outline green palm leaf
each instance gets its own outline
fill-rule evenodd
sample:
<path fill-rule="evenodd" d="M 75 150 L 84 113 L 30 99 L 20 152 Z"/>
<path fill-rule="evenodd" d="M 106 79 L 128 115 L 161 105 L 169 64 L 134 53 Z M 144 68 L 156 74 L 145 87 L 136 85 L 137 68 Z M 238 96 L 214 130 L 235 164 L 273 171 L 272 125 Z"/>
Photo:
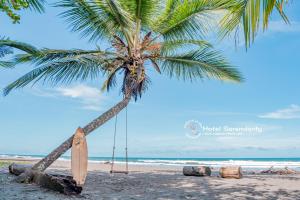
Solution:
<path fill-rule="evenodd" d="M 9 54 L 12 54 L 13 53 L 12 48 L 5 46 L 0 46 L 0 58 L 4 57 Z M 0 67 L 8 67 L 6 68 L 12 67 L 12 63 L 7 61 L 0 61 Z"/>
<path fill-rule="evenodd" d="M 41 13 L 44 12 L 44 8 L 45 0 L 26 0 L 29 5 L 29 8 Z"/>
<path fill-rule="evenodd" d="M 209 29 L 213 21 L 212 15 L 217 11 L 221 11 L 231 6 L 232 4 L 232 0 L 201 0 L 203 1 L 195 0 L 190 1 L 169 1 L 169 5 L 166 7 L 166 11 L 160 16 L 158 18 L 159 21 L 156 21 L 153 25 L 153 29 L 160 34 L 167 40 L 174 39 L 196 39 L 203 38 L 206 33 Z"/>
<path fill-rule="evenodd" d="M 269 21 L 270 16 L 274 10 L 277 10 L 283 20 L 287 23 L 289 22 L 287 17 L 283 11 L 283 5 L 288 1 L 284 0 L 236 0 L 236 3 L 232 6 L 228 8 L 228 13 L 224 17 L 220 23 L 221 27 L 220 34 L 222 38 L 226 37 L 238 28 L 241 27 L 244 33 L 244 37 L 246 48 L 250 46 L 251 42 L 253 42 L 258 31 L 260 27 L 260 22 L 262 22 L 263 31 L 268 27 Z"/>
<path fill-rule="evenodd" d="M 33 46 L 26 43 L 15 41 L 14 41 L 7 39 L 2 40 L 4 39 L 0 40 L 0 47 L 10 47 L 18 49 L 22 51 L 24 51 L 28 53 L 35 53 L 39 50 L 37 49 Z"/>
<path fill-rule="evenodd" d="M 96 78 L 100 73 L 104 73 L 108 64 L 117 58 L 115 53 L 111 52 L 96 50 L 91 50 L 89 51 L 77 49 L 71 50 L 62 50 L 44 49 L 40 50 L 30 45 L 9 40 L 2 40 L 0 43 L 0 47 L 13 47 L 29 53 L 16 55 L 11 62 L 1 62 L 7 66 L 12 66 L 23 63 L 29 63 L 39 67 L 29 72 L 14 82 L 7 86 L 4 90 L 4 95 L 6 95 L 13 89 L 23 87 L 32 82 L 36 82 L 41 80 L 53 83 L 51 84 L 65 83 L 69 83 L 73 81 L 92 79 Z"/>
<path fill-rule="evenodd" d="M 153 20 L 153 19 L 156 15 L 160 6 L 160 1 L 158 0 L 120 0 L 121 5 L 128 11 L 134 20 L 134 21 L 141 20 L 141 23 L 144 25 L 148 26 Z"/>
<path fill-rule="evenodd" d="M 90 40 L 96 40 L 104 38 L 111 38 L 115 34 L 123 35 L 127 33 L 125 30 L 129 28 L 132 23 L 129 16 L 125 11 L 119 4 L 114 1 L 110 0 L 103 1 L 97 0 L 93 1 L 79 0 L 63 0 L 56 4 L 56 6 L 68 9 L 60 15 L 65 18 L 70 25 L 72 31 L 81 32 L 82 36 L 85 37 L 90 36 Z"/>
<path fill-rule="evenodd" d="M 9 54 L 12 54 L 13 53 L 12 48 L 6 46 L 2 46 L 2 48 L 0 45 L 0 58 L 5 56 Z"/>
<path fill-rule="evenodd" d="M 101 91 L 106 91 L 104 90 L 109 91 L 110 89 L 110 88 L 116 85 L 116 73 L 124 67 L 122 66 L 117 66 L 119 67 L 115 67 L 112 71 L 109 72 L 105 82 L 103 84 L 101 88 Z"/>
<path fill-rule="evenodd" d="M 188 79 L 192 81 L 200 78 L 201 79 L 206 77 L 209 78 L 215 78 L 221 80 L 233 81 L 238 82 L 242 81 L 243 79 L 240 74 L 236 69 L 236 68 L 230 65 L 223 56 L 221 56 L 219 52 L 212 50 L 208 47 L 205 47 L 200 49 L 191 51 L 186 53 L 182 53 L 171 55 L 166 54 L 158 58 L 161 62 L 163 71 L 171 77 L 175 76 L 184 80 Z"/>
<path fill-rule="evenodd" d="M 68 59 L 57 61 L 51 62 L 35 69 L 29 72 L 18 79 L 4 88 L 4 95 L 8 95 L 10 91 L 14 89 L 21 88 L 33 82 L 34 84 L 42 79 L 42 83 L 49 82 L 52 84 L 65 83 L 69 83 L 73 81 L 83 81 L 87 79 L 96 79 L 99 75 L 103 73 L 103 67 L 106 63 L 106 61 L 102 60 L 95 61 L 94 59 L 81 58 L 79 59 Z"/>
<path fill-rule="evenodd" d="M 11 40 L 5 39 L 7 40 L 0 40 L 0 48 L 13 48 L 26 52 L 25 54 L 19 54 L 14 57 L 13 62 L 9 62 L 14 65 L 15 65 L 28 62 L 34 63 L 37 65 L 41 64 L 45 64 L 46 62 L 57 61 L 60 59 L 72 58 L 74 60 L 78 58 L 79 59 L 83 56 L 87 56 L 91 58 L 95 57 L 96 60 L 98 57 L 103 59 L 104 58 L 108 59 L 109 57 L 112 58 L 116 57 L 118 55 L 113 52 L 97 50 L 90 50 L 88 51 L 79 49 L 67 50 L 46 49 L 42 49 L 40 50 L 33 46 L 29 45 L 29 44 Z"/>
<path fill-rule="evenodd" d="M 212 47 L 212 45 L 208 42 L 204 40 L 172 40 L 170 41 L 166 41 L 161 43 L 161 51 L 164 52 L 170 51 L 170 52 L 178 50 L 182 50 L 183 48 L 202 47 Z"/>
<path fill-rule="evenodd" d="M 17 54 L 13 60 L 15 64 L 17 64 L 29 62 L 34 63 L 37 65 L 44 64 L 48 62 L 58 61 L 62 59 L 75 59 L 73 60 L 84 58 L 86 57 L 92 59 L 92 58 L 96 59 L 100 58 L 104 58 L 108 59 L 109 57 L 114 58 L 113 56 L 116 55 L 112 52 L 109 52 L 97 50 L 90 50 L 88 51 L 79 49 L 69 50 L 65 50 L 45 49 L 41 49 L 43 50 L 39 50 L 32 54 Z"/>
<path fill-rule="evenodd" d="M 12 62 L 6 61 L 0 61 L 0 67 L 9 68 L 13 67 L 14 64 Z"/>
<path fill-rule="evenodd" d="M 13 53 L 13 48 L 9 46 L 3 45 L 4 44 L 0 45 L 0 58 L 6 57 L 5 56 Z M 4 67 L 9 68 L 13 66 L 13 63 L 8 61 L 0 61 L 0 67 Z M 1 41 L 0 39 L 0 44 L 1 42 L 2 41 L 9 41 L 3 37 Z"/>

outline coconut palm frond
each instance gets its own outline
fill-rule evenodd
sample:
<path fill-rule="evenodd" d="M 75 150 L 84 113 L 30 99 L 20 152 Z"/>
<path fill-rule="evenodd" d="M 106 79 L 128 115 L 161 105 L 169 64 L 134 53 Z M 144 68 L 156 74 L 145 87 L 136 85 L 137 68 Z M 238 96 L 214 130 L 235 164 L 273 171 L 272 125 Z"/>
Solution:
<path fill-rule="evenodd" d="M 170 7 L 165 8 L 168 9 L 172 8 L 172 11 L 169 11 L 167 15 L 163 14 L 165 15 L 165 19 L 158 18 L 162 21 L 162 23 L 158 23 L 152 28 L 159 33 L 167 40 L 196 39 L 200 39 L 204 37 L 213 24 L 214 18 L 212 18 L 216 13 L 218 11 L 222 11 L 229 7 L 233 4 L 231 0 L 212 0 L 210 1 L 173 1 L 170 3 Z"/>
<path fill-rule="evenodd" d="M 5 56 L 9 54 L 12 54 L 13 52 L 12 48 L 4 46 L 1 47 L 0 45 L 0 58 Z"/>
<path fill-rule="evenodd" d="M 0 61 L 0 67 L 8 68 L 12 68 L 14 65 L 14 63 L 13 62 L 5 61 Z"/>
<path fill-rule="evenodd" d="M 182 2 L 179 0 L 166 0 L 166 4 L 165 4 L 164 8 L 157 17 L 157 19 L 152 22 L 152 28 L 154 29 L 158 29 L 164 25 L 172 16 L 172 13 L 173 15 L 175 8 Z"/>
<path fill-rule="evenodd" d="M 35 84 L 39 81 L 42 81 L 43 83 L 48 82 L 55 85 L 61 83 L 69 83 L 73 81 L 83 81 L 89 79 L 96 79 L 99 75 L 103 73 L 103 66 L 107 62 L 104 60 L 99 60 L 96 62 L 96 60 L 85 58 L 76 59 L 68 59 L 57 61 L 51 62 L 47 64 L 41 66 L 29 72 L 4 88 L 4 95 L 8 94 L 14 89 L 21 88 L 31 83 Z"/>
<path fill-rule="evenodd" d="M 179 50 L 183 50 L 181 49 L 185 47 L 191 48 L 196 47 L 196 48 L 203 47 L 212 47 L 212 45 L 208 42 L 204 40 L 172 40 L 170 41 L 166 41 L 161 43 L 161 51 L 163 52 Z"/>
<path fill-rule="evenodd" d="M 138 97 L 141 98 L 143 93 L 147 91 L 148 88 L 151 83 L 151 81 L 149 77 L 147 75 L 144 80 L 139 84 L 137 90 L 135 91 L 138 91 L 133 93 L 133 97 L 134 97 L 136 101 Z"/>
<path fill-rule="evenodd" d="M 152 59 L 150 58 L 151 63 L 153 67 L 157 72 L 161 74 L 161 71 L 159 66 L 155 60 L 156 59 Z"/>
<path fill-rule="evenodd" d="M 274 10 L 277 10 L 280 15 L 285 22 L 289 23 L 288 19 L 283 10 L 283 6 L 288 2 L 285 0 L 236 0 L 236 2 L 233 6 L 229 7 L 228 12 L 220 22 L 221 28 L 220 35 L 222 39 L 235 31 L 240 27 L 243 30 L 245 43 L 247 49 L 254 40 L 256 35 L 259 30 L 260 26 L 260 22 L 262 22 L 262 29 L 266 30 L 268 26 L 270 17 Z"/>
<path fill-rule="evenodd" d="M 0 42 L 0 47 L 9 47 L 13 48 L 29 53 L 35 53 L 39 50 L 38 49 L 31 45 L 26 43 L 15 41 L 7 39 L 1 39 Z"/>
<path fill-rule="evenodd" d="M 162 70 L 166 73 L 171 77 L 176 76 L 177 78 L 181 78 L 185 80 L 189 79 L 189 80 L 193 81 L 199 79 L 206 78 L 204 77 L 211 78 L 215 78 L 221 80 L 231 81 L 238 82 L 242 81 L 243 79 L 240 74 L 235 67 L 229 64 L 223 56 L 218 52 L 206 47 L 199 49 L 190 51 L 190 52 L 172 55 L 164 55 L 158 58 L 161 62 Z"/>
<path fill-rule="evenodd" d="M 58 62 L 63 61 L 67 59 L 69 60 L 84 59 L 93 59 L 96 61 L 99 59 L 105 60 L 109 62 L 115 58 L 117 56 L 112 52 L 103 51 L 97 50 L 88 50 L 90 51 L 84 50 L 79 49 L 67 50 L 43 49 L 41 50 L 36 49 L 33 53 L 18 54 L 14 56 L 12 60 L 10 62 L 9 60 L 10 67 L 26 63 L 33 64 L 37 66 L 42 65 L 53 62 Z"/>
<path fill-rule="evenodd" d="M 125 29 L 132 27 L 132 23 L 129 16 L 123 8 L 116 2 L 111 0 L 103 1 L 96 1 L 74 0 L 62 0 L 55 5 L 58 7 L 62 7 L 68 9 L 61 14 L 62 17 L 66 18 L 66 20 L 70 25 L 72 31 L 81 33 L 83 37 L 90 36 L 90 40 L 96 40 L 106 38 L 110 38 L 116 34 L 122 35 L 126 34 Z"/>
<path fill-rule="evenodd" d="M 12 48 L 8 46 L 1 46 L 0 44 L 0 58 L 6 57 L 5 56 L 13 53 L 13 48 Z M 0 61 L 0 67 L 4 67 L 8 68 L 12 67 L 13 63 L 8 61 Z M 4 39 L 6 38 L 2 38 L 2 40 Z"/>
<path fill-rule="evenodd" d="M 9 68 L 13 67 L 15 65 L 11 62 L 7 61 L 0 61 L 0 67 Z"/>
<path fill-rule="evenodd" d="M 44 8 L 45 0 L 26 0 L 28 4 L 30 9 L 34 10 L 41 13 L 44 12 Z"/>
<path fill-rule="evenodd" d="M 113 58 L 114 53 L 97 50 L 83 50 L 79 49 L 69 50 L 65 50 L 45 49 L 41 49 L 43 50 L 39 50 L 32 54 L 17 54 L 14 58 L 13 60 L 15 64 L 17 64 L 29 62 L 33 63 L 37 65 L 44 64 L 48 62 L 58 61 L 62 59 L 80 59 L 85 57 L 88 58 L 93 58 L 97 59 L 99 57 L 103 59 L 103 58 L 110 59 L 108 58 Z"/>
<path fill-rule="evenodd" d="M 25 54 L 18 54 L 9 62 L 1 62 L 0 65 L 13 66 L 24 63 L 32 64 L 38 67 L 23 76 L 5 88 L 3 93 L 6 95 L 13 89 L 19 88 L 23 87 L 32 82 L 34 83 L 41 80 L 53 83 L 51 84 L 64 83 L 68 83 L 79 80 L 93 79 L 97 77 L 100 73 L 104 73 L 108 70 L 107 66 L 117 58 L 117 54 L 113 52 L 97 50 L 83 50 L 79 49 L 67 50 L 45 49 L 40 50 L 28 44 L 7 40 L 0 40 L 0 48 L 9 48 L 13 47 L 26 52 Z"/>
<path fill-rule="evenodd" d="M 112 87 L 116 86 L 116 73 L 120 70 L 125 68 L 122 66 L 116 66 L 118 67 L 114 67 L 114 69 L 109 72 L 106 78 L 106 80 L 103 84 L 101 88 L 101 91 L 109 91 Z"/>
<path fill-rule="evenodd" d="M 161 6 L 161 1 L 157 0 L 120 0 L 121 5 L 125 8 L 124 9 L 128 11 L 134 20 L 135 21 L 136 21 L 140 20 L 142 24 L 147 26 L 152 22 L 154 17 L 156 16 L 158 11 Z"/>

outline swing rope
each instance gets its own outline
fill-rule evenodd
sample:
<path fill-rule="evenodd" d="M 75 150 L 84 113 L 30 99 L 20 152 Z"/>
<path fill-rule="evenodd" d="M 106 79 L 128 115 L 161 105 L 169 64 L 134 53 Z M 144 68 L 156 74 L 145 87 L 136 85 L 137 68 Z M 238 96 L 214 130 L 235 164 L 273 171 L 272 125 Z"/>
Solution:
<path fill-rule="evenodd" d="M 117 114 L 115 118 L 114 131 L 113 148 L 112 158 L 111 167 L 110 173 L 123 173 L 128 174 L 128 127 L 127 106 L 126 109 L 126 119 L 125 124 L 126 122 L 125 133 L 125 154 L 126 170 L 124 171 L 118 171 L 114 170 L 115 153 L 116 145 L 117 127 L 118 116 Z"/>
<path fill-rule="evenodd" d="M 125 152 L 126 156 L 125 154 L 126 162 L 126 171 L 128 174 L 128 123 L 127 118 L 128 120 L 127 113 L 127 105 L 125 110 L 126 112 L 126 126 L 125 131 L 126 137 L 125 141 L 126 140 Z"/>
<path fill-rule="evenodd" d="M 117 127 L 117 114 L 115 118 L 114 132 L 113 147 L 112 160 L 110 173 L 114 172 L 113 171 L 114 164 L 115 150 L 116 146 L 115 148 L 116 143 L 116 139 Z"/>

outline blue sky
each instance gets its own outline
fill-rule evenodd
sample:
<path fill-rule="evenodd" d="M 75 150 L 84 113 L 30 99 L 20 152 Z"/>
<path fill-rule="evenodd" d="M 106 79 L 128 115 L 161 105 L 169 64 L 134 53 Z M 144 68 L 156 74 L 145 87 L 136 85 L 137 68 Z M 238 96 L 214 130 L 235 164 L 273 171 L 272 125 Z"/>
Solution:
<path fill-rule="evenodd" d="M 300 25 L 299 2 L 294 1 L 287 9 L 287 13 L 290 17 L 291 25 L 284 25 L 277 16 L 273 15 L 268 32 L 259 34 L 253 46 L 246 52 L 242 44 L 235 48 L 233 40 L 227 40 L 217 44 L 218 48 L 223 50 L 228 59 L 239 68 L 246 80 L 241 84 L 224 83 L 213 80 L 205 80 L 194 83 L 184 82 L 151 72 L 152 85 L 142 99 L 131 103 L 128 109 L 129 117 L 129 156 L 162 157 L 300 157 L 300 94 L 298 90 L 300 83 L 299 49 L 300 43 Z M 52 87 L 48 85 L 39 85 L 14 91 L 6 97 L 0 97 L 0 121 L 1 127 L 0 154 L 46 154 L 71 135 L 78 126 L 83 126 L 119 101 L 121 97 L 118 88 L 107 95 L 99 92 L 103 78 L 95 81 Z M 45 14 L 24 13 L 20 24 L 14 25 L 1 13 L 1 35 L 42 47 L 61 49 L 79 48 L 86 49 L 94 48 L 95 45 L 82 38 L 76 33 L 71 33 L 63 19 L 57 16 L 61 9 L 48 7 Z M 194 120 L 206 126 L 257 127 L 263 128 L 262 134 L 235 136 L 201 136 L 194 138 L 186 137 L 189 130 L 184 127 L 185 123 L 190 120 Z M 89 156 L 110 156 L 112 151 L 113 131 L 113 120 L 106 124 L 88 136 Z M 21 66 L 13 70 L 0 69 L 0 89 L 31 69 L 31 66 Z M 123 153 L 124 147 L 124 112 L 119 115 L 117 150 L 119 155 Z M 99 41 L 98 46 L 104 45 Z"/>

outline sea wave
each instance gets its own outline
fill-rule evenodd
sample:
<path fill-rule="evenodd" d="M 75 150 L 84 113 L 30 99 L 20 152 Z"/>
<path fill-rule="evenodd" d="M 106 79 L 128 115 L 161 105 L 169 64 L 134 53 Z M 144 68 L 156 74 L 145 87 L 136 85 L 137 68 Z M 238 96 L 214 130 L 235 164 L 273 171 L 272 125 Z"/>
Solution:
<path fill-rule="evenodd" d="M 282 168 L 287 167 L 296 169 L 300 169 L 300 159 L 285 159 L 275 158 L 272 160 L 271 158 L 249 159 L 224 159 L 220 160 L 220 159 L 216 160 L 207 158 L 202 160 L 200 159 L 173 159 L 169 158 L 163 159 L 139 158 L 129 158 L 129 164 L 136 165 L 160 165 L 173 166 L 196 165 L 203 165 L 218 168 L 222 166 L 232 166 L 236 165 L 240 166 L 244 168 L 269 168 L 272 166 L 275 168 Z M 4 154 L 0 156 L 0 158 L 5 159 L 13 158 L 22 159 L 40 159 L 44 157 L 40 155 L 14 155 Z M 111 161 L 111 158 L 107 157 L 90 157 L 88 162 L 97 163 L 106 163 Z M 115 163 L 124 164 L 126 160 L 117 157 Z M 58 159 L 61 160 L 70 160 L 70 156 L 64 156 Z"/>
<path fill-rule="evenodd" d="M 241 166 L 245 168 L 269 168 L 272 166 L 275 168 L 281 168 L 285 167 L 296 168 L 300 168 L 300 161 L 266 161 L 246 160 L 229 160 L 219 161 L 209 160 L 211 161 L 205 160 L 155 160 L 151 160 L 144 159 L 138 161 L 141 162 L 145 164 L 168 165 L 182 166 L 185 165 L 204 165 L 219 168 L 217 167 L 226 166 L 237 166 L 235 165 Z"/>
<path fill-rule="evenodd" d="M 43 158 L 42 156 L 38 156 L 24 155 L 14 155 L 6 154 L 2 154 L 1 156 L 0 154 L 0 158 L 5 159 L 10 159 L 14 158 L 19 159 L 39 159 Z"/>

